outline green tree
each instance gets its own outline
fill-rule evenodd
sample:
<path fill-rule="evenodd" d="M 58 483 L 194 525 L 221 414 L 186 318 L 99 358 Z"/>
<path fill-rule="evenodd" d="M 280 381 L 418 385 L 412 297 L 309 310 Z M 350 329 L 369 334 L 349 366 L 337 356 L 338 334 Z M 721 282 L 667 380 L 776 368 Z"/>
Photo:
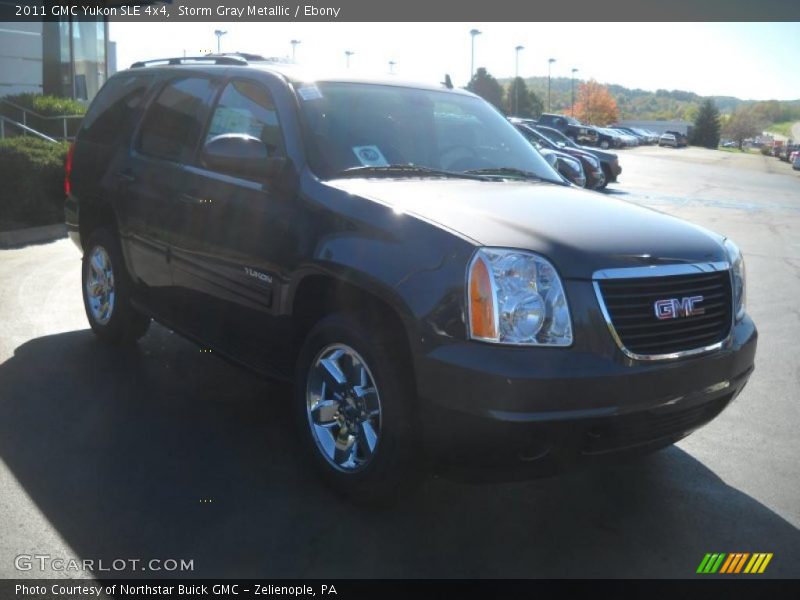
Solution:
<path fill-rule="evenodd" d="M 532 118 L 536 118 L 540 117 L 544 110 L 544 104 L 542 99 L 532 90 L 530 90 L 529 95 L 530 115 Z"/>
<path fill-rule="evenodd" d="M 499 82 L 483 67 L 479 67 L 466 89 L 480 96 L 497 107 L 502 110 L 503 106 L 503 89 Z"/>
<path fill-rule="evenodd" d="M 726 135 L 737 142 L 741 149 L 744 139 L 757 136 L 763 131 L 765 125 L 765 121 L 752 106 L 742 105 L 735 110 L 725 124 L 724 131 Z"/>
<path fill-rule="evenodd" d="M 720 124 L 720 113 L 713 100 L 709 98 L 703 101 L 700 107 L 694 122 L 694 128 L 691 141 L 692 144 L 712 149 L 716 149 L 719 146 L 721 125 Z"/>
<path fill-rule="evenodd" d="M 512 81 L 505 94 L 504 110 L 510 115 L 527 118 L 536 118 L 541 115 L 543 108 L 542 100 L 533 91 L 529 89 L 524 79 L 519 76 Z"/>

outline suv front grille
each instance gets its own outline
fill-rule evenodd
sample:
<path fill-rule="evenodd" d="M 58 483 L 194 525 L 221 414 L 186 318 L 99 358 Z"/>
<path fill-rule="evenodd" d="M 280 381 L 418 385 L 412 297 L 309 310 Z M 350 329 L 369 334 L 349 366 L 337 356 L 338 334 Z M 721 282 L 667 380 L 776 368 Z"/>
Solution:
<path fill-rule="evenodd" d="M 725 340 L 729 333 L 732 321 L 732 307 L 731 286 L 729 270 L 691 274 L 617 279 L 602 279 L 596 281 L 599 299 L 605 306 L 607 316 L 623 350 L 630 354 L 646 357 L 669 355 L 705 348 Z M 656 301 L 676 301 L 679 306 L 683 299 L 698 296 L 704 298 L 695 305 L 703 310 L 702 314 L 680 315 L 674 318 L 657 319 L 655 305 Z"/>

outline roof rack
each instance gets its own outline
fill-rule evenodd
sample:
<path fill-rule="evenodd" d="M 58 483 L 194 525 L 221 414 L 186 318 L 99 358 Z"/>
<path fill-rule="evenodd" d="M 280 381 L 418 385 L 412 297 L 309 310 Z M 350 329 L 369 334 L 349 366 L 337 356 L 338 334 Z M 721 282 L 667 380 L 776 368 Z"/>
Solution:
<path fill-rule="evenodd" d="M 204 56 L 182 57 L 155 59 L 143 61 L 139 61 L 132 64 L 130 68 L 139 68 L 156 65 L 171 65 L 194 64 L 200 62 L 212 62 L 216 65 L 248 65 L 247 59 L 239 55 L 208 55 Z"/>
<path fill-rule="evenodd" d="M 243 59 L 247 61 L 265 61 L 270 60 L 263 56 L 258 54 L 243 52 L 231 52 L 227 53 L 214 53 L 206 55 L 208 57 L 238 57 Z"/>

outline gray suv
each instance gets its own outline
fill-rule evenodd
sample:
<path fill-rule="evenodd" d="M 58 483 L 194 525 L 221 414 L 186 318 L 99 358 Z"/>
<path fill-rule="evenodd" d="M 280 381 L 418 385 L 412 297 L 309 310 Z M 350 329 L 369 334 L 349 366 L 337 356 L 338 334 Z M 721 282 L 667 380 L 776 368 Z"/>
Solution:
<path fill-rule="evenodd" d="M 496 108 L 469 92 L 452 88 L 312 75 L 248 55 L 143 62 L 110 78 L 90 107 L 67 160 L 66 224 L 83 255 L 82 287 L 87 317 L 97 337 L 110 344 L 135 343 L 153 319 L 255 372 L 293 384 L 297 430 L 310 463 L 334 488 L 359 500 L 392 498 L 423 472 L 423 464 L 528 470 L 537 465 L 564 465 L 667 446 L 715 417 L 741 392 L 753 370 L 757 333 L 745 310 L 745 271 L 741 253 L 731 240 L 663 214 L 569 186 Z"/>

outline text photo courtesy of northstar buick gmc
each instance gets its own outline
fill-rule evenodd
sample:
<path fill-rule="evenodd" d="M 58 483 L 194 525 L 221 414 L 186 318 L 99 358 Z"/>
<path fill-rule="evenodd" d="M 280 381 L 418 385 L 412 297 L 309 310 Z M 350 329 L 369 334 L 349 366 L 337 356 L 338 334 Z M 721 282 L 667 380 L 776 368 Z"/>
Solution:
<path fill-rule="evenodd" d="M 745 309 L 745 269 L 741 252 L 731 240 L 670 216 L 568 185 L 500 112 L 474 94 L 450 87 L 319 76 L 254 57 L 212 56 L 203 59 L 142 62 L 110 78 L 91 105 L 67 159 L 66 220 L 70 236 L 83 252 L 82 289 L 87 318 L 98 338 L 111 344 L 135 343 L 153 319 L 228 358 L 266 376 L 293 383 L 297 429 L 309 462 L 329 485 L 359 502 L 394 497 L 432 463 L 506 470 L 551 462 L 561 465 L 668 446 L 714 418 L 741 392 L 753 370 L 757 332 Z"/>

